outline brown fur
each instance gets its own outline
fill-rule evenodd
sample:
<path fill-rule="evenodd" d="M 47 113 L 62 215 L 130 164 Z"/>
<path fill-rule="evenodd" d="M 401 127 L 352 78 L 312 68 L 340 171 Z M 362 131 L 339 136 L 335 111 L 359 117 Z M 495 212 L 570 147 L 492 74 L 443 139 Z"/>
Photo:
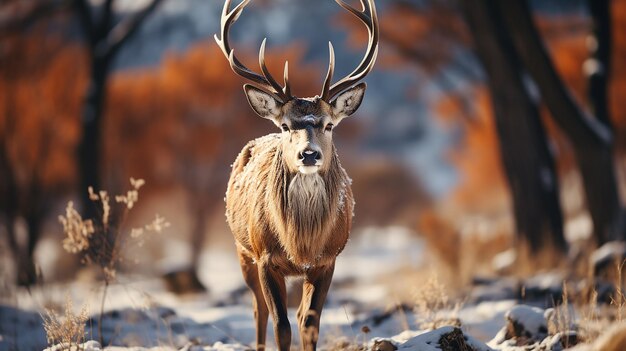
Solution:
<path fill-rule="evenodd" d="M 259 260 L 262 255 L 269 254 L 273 260 L 283 266 L 282 273 L 286 275 L 300 275 L 309 267 L 329 265 L 343 249 L 348 238 L 353 208 L 353 201 L 349 178 L 341 166 L 336 153 L 332 152 L 329 170 L 309 175 L 291 172 L 284 163 L 278 134 L 271 134 L 250 142 L 244 148 L 235 161 L 227 192 L 227 219 L 238 244 L 252 258 Z"/>

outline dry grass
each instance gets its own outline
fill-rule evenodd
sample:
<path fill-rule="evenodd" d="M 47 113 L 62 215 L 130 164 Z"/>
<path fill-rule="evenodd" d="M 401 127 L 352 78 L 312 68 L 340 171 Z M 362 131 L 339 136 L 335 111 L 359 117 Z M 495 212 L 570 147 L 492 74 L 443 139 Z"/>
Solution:
<path fill-rule="evenodd" d="M 63 349 L 69 350 L 72 349 L 80 349 L 79 345 L 83 343 L 86 334 L 85 329 L 85 324 L 88 319 L 88 310 L 84 305 L 78 314 L 74 314 L 72 300 L 68 295 L 64 309 L 64 314 L 61 318 L 52 309 L 46 309 L 42 316 L 44 329 L 46 333 L 47 339 L 49 345 L 63 345 Z"/>
<path fill-rule="evenodd" d="M 419 230 L 435 258 L 440 279 L 452 276 L 456 281 L 448 279 L 454 288 L 466 288 L 472 277 L 483 274 L 489 275 L 502 274 L 524 279 L 535 275 L 539 272 L 548 270 L 562 272 L 567 279 L 563 283 L 563 291 L 559 305 L 555 307 L 549 322 L 550 335 L 576 330 L 578 341 L 588 343 L 598 339 L 610 325 L 626 320 L 626 289 L 624 285 L 624 268 L 626 262 L 616 262 L 616 266 L 605 279 L 613 282 L 613 291 L 609 301 L 598 302 L 598 293 L 595 289 L 598 279 L 590 272 L 589 257 L 593 250 L 593 246 L 587 242 L 578 242 L 578 253 L 575 257 L 567 258 L 548 247 L 540 252 L 533 252 L 521 242 L 515 242 L 512 225 L 506 221 L 506 216 L 477 217 L 469 221 L 460 220 L 443 212 L 431 211 L 421 215 Z M 419 296 L 415 297 L 416 313 L 419 327 L 427 329 L 442 325 L 440 320 L 445 320 L 438 311 L 455 310 L 440 283 L 429 279 L 426 284 L 420 287 Z M 515 247 L 514 259 L 506 271 L 494 271 L 493 258 L 502 251 Z"/>
<path fill-rule="evenodd" d="M 460 327 L 460 321 L 458 318 L 458 313 L 461 307 L 461 303 L 453 303 L 446 291 L 446 287 L 440 282 L 434 273 L 421 286 L 414 291 L 415 316 L 417 324 L 421 330 L 433 330 L 440 327 L 450 325 Z"/>
<path fill-rule="evenodd" d="M 100 341 L 103 345 L 102 320 L 108 287 L 116 278 L 118 265 L 122 261 L 121 248 L 128 249 L 131 240 L 138 245 L 142 245 L 148 232 L 159 233 L 170 224 L 165 219 L 157 214 L 152 222 L 139 228 L 123 229 L 124 221 L 139 199 L 139 190 L 146 182 L 141 179 L 130 178 L 131 189 L 124 194 L 114 196 L 115 202 L 114 206 L 111 205 L 110 197 L 106 191 L 101 190 L 96 193 L 92 187 L 88 188 L 89 197 L 95 204 L 100 215 L 98 218 L 83 219 L 79 213 L 74 209 L 72 201 L 68 203 L 65 216 L 59 216 L 59 220 L 63 226 L 66 237 L 63 242 L 64 249 L 70 253 L 82 255 L 82 262 L 86 264 L 94 264 L 101 269 L 104 279 L 104 284 L 101 302 L 99 323 L 98 324 Z"/>
<path fill-rule="evenodd" d="M 616 262 L 616 270 L 617 272 L 614 284 L 615 288 L 615 293 L 611 300 L 611 304 L 616 310 L 616 320 L 619 322 L 623 321 L 625 316 L 626 302 L 626 297 L 624 293 L 623 276 L 623 270 L 626 260 L 621 262 Z"/>
<path fill-rule="evenodd" d="M 82 255 L 84 263 L 93 263 L 101 268 L 106 282 L 114 281 L 117 270 L 117 266 L 121 259 L 121 248 L 130 244 L 129 239 L 133 240 L 135 244 L 142 245 L 147 232 L 159 233 L 170 224 L 162 217 L 157 214 L 153 222 L 139 228 L 132 228 L 128 231 L 123 228 L 124 221 L 139 199 L 139 189 L 146 183 L 141 179 L 130 178 L 131 189 L 124 194 L 114 196 L 115 203 L 112 207 L 110 195 L 102 189 L 96 193 L 91 186 L 88 190 L 89 197 L 94 203 L 100 216 L 97 218 L 83 219 L 79 213 L 74 209 L 72 202 L 68 203 L 65 216 L 59 216 L 59 220 L 62 224 L 66 237 L 63 242 L 64 249 L 70 253 Z"/>
<path fill-rule="evenodd" d="M 419 219 L 418 231 L 425 240 L 443 274 L 451 277 L 445 281 L 453 288 L 460 288 L 466 286 L 476 274 L 489 274 L 493 273 L 492 261 L 495 256 L 511 247 L 512 243 L 510 224 L 506 218 L 495 220 L 487 218 L 478 217 L 462 221 L 452 218 L 444 213 L 440 213 L 435 210 L 422 212 Z"/>

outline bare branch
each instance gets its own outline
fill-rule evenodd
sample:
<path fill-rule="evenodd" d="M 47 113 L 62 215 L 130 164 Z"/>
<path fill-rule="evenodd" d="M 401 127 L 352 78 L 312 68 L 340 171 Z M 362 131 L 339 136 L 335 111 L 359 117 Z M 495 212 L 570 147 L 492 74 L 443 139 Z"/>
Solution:
<path fill-rule="evenodd" d="M 134 35 L 143 22 L 157 7 L 163 0 L 152 0 L 145 8 L 118 23 L 109 33 L 105 40 L 96 46 L 96 55 L 100 54 L 105 55 L 113 55 L 128 39 Z"/>
<path fill-rule="evenodd" d="M 10 3 L 0 8 L 0 34 L 5 34 L 24 30 L 42 18 L 54 14 L 54 13 L 63 9 L 69 4 L 69 0 L 59 0 L 37 1 L 33 0 L 31 1 L 19 1 Z"/>
<path fill-rule="evenodd" d="M 600 120 L 591 116 L 578 105 L 558 74 L 548 51 L 539 34 L 532 17 L 530 8 L 527 1 L 513 1 L 504 6 L 500 6 L 501 13 L 509 27 L 513 41 L 522 61 L 530 74 L 537 84 L 542 96 L 556 123 L 571 136 L 573 140 L 586 145 L 610 145 L 613 141 L 612 130 Z"/>
<path fill-rule="evenodd" d="M 73 3 L 75 10 L 78 15 L 80 24 L 83 29 L 83 33 L 85 34 L 86 38 L 91 46 L 95 44 L 93 19 L 90 7 L 87 0 L 74 0 Z"/>
<path fill-rule="evenodd" d="M 102 15 L 98 22 L 97 27 L 93 29 L 96 30 L 96 35 L 100 40 L 106 37 L 110 29 L 112 21 L 113 9 L 113 4 L 114 0 L 106 0 L 103 6 Z"/>
<path fill-rule="evenodd" d="M 612 38 L 611 27 L 610 1 L 606 0 L 588 0 L 587 4 L 589 8 L 593 26 L 593 31 L 589 36 L 588 41 L 596 44 L 594 45 L 588 45 L 590 52 L 590 56 L 583 65 L 583 69 L 588 79 L 587 91 L 592 111 L 597 118 L 610 128 L 613 129 L 613 124 L 610 117 L 609 104 L 608 84 L 611 70 L 611 42 Z"/>

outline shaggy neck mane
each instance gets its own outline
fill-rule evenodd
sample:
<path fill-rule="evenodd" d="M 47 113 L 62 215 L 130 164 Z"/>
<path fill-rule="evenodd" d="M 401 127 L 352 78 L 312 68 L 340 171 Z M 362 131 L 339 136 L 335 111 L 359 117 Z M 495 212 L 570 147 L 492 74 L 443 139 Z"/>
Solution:
<path fill-rule="evenodd" d="M 277 207 L 273 211 L 278 238 L 289 258 L 293 263 L 301 265 L 314 265 L 324 249 L 321 245 L 326 242 L 326 238 L 331 235 L 330 231 L 333 227 L 338 216 L 338 204 L 341 200 L 341 190 L 345 183 L 337 155 L 333 149 L 331 155 L 330 166 L 326 171 L 313 174 L 291 173 L 287 167 L 283 159 L 282 151 L 278 151 L 274 160 L 276 168 L 275 179 L 270 179 L 271 188 L 268 195 L 274 198 L 272 202 Z"/>

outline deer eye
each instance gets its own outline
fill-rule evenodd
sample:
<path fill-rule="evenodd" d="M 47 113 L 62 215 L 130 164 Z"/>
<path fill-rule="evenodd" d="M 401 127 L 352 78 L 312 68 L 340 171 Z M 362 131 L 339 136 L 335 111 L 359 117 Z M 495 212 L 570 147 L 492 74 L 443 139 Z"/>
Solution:
<path fill-rule="evenodd" d="M 334 126 L 332 123 L 330 123 L 326 125 L 325 130 L 326 131 L 330 131 L 328 132 L 332 131 L 332 130 Z"/>
<path fill-rule="evenodd" d="M 288 132 L 289 131 L 289 127 L 285 124 L 281 124 L 283 125 L 281 127 L 284 132 Z"/>

